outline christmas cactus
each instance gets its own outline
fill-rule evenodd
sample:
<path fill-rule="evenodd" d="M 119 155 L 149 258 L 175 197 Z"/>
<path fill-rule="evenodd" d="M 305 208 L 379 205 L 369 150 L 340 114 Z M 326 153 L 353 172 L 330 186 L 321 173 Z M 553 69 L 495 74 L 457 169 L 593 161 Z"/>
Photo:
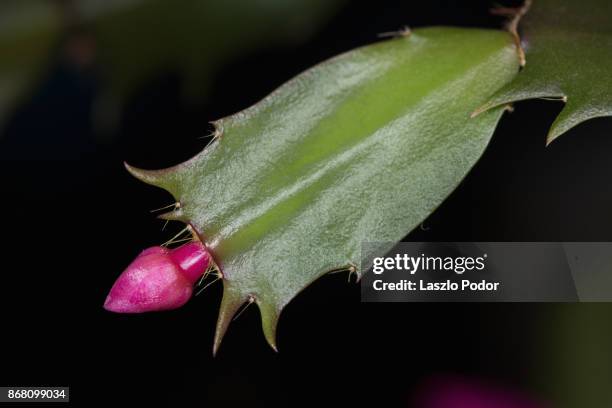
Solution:
<path fill-rule="evenodd" d="M 568 1 L 536 0 L 516 9 L 496 9 L 509 17 L 508 30 L 497 30 L 436 27 L 400 31 L 393 38 L 342 54 L 318 65 L 286 83 L 256 105 L 215 122 L 215 138 L 201 153 L 184 163 L 164 170 L 142 170 L 127 165 L 129 172 L 142 181 L 169 191 L 176 201 L 162 218 L 185 223 L 193 234 L 193 242 L 186 246 L 200 258 L 185 270 L 181 263 L 183 247 L 173 249 L 151 248 L 142 254 L 130 265 L 112 289 L 105 308 L 121 313 L 176 308 L 190 298 L 193 283 L 205 273 L 209 259 L 224 285 L 214 344 L 216 352 L 233 317 L 244 303 L 256 303 L 261 313 L 263 330 L 268 343 L 276 350 L 276 328 L 281 311 L 299 292 L 324 274 L 342 270 L 361 277 L 360 259 L 362 242 L 396 243 L 434 211 L 459 184 L 483 154 L 502 115 L 513 102 L 533 98 L 553 98 L 567 103 L 548 134 L 548 143 L 584 120 L 612 114 L 610 62 L 612 5 L 603 0 L 589 0 L 589 6 Z M 383 254 L 390 248 L 382 245 L 376 251 Z M 590 86 L 592 80 L 600 81 L 597 87 Z"/>

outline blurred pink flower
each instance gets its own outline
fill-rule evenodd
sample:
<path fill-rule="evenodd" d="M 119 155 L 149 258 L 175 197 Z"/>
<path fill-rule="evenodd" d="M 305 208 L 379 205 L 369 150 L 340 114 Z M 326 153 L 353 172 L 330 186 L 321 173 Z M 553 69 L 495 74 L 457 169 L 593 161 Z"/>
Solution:
<path fill-rule="evenodd" d="M 415 400 L 414 408 L 544 408 L 545 406 L 523 394 L 519 392 L 485 382 L 450 376 L 440 376 L 428 380 L 419 391 Z"/>

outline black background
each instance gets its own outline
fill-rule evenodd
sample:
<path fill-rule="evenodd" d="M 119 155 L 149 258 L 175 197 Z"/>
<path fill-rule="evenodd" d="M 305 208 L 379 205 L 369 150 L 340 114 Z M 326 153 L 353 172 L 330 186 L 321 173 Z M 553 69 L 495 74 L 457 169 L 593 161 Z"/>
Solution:
<path fill-rule="evenodd" d="M 306 44 L 245 55 L 226 66 L 216 78 L 210 104 L 186 107 L 179 96 L 180 78 L 169 72 L 141 89 L 122 113 L 119 135 L 111 145 L 94 144 L 90 116 L 97 85 L 94 73 L 74 70 L 60 58 L 30 103 L 23 105 L 12 119 L 1 142 L 2 232 L 1 337 L 0 385 L 70 385 L 73 406 L 288 406 L 300 404 L 371 404 L 375 406 L 407 406 L 419 383 L 432 373 L 456 373 L 508 384 L 539 395 L 537 377 L 548 373 L 538 360 L 550 305 L 520 304 L 359 304 L 359 287 L 340 274 L 324 277 L 300 294 L 284 311 L 279 326 L 279 354 L 272 351 L 263 340 L 258 310 L 252 306 L 233 323 L 216 358 L 210 354 L 222 285 L 214 285 L 178 311 L 135 316 L 114 315 L 101 309 L 106 294 L 120 272 L 142 248 L 164 242 L 178 226 L 165 230 L 149 211 L 172 202 L 170 195 L 134 180 L 122 167 L 123 160 L 142 168 L 162 168 L 192 157 L 208 142 L 200 137 L 211 131 L 208 122 L 251 105 L 297 73 L 333 55 L 376 40 L 379 33 L 410 26 L 449 25 L 500 28 L 501 18 L 490 15 L 488 1 L 461 2 L 441 1 L 416 2 L 411 1 L 351 2 Z M 600 119 L 581 125 L 545 149 L 546 130 L 563 104 L 545 101 L 519 103 L 514 113 L 505 115 L 486 154 L 456 192 L 407 240 L 549 241 L 612 240 L 611 119 Z"/>

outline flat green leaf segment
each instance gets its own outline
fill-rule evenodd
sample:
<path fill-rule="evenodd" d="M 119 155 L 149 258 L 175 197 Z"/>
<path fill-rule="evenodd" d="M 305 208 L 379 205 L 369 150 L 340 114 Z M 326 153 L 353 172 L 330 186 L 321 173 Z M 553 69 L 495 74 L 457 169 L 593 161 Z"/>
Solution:
<path fill-rule="evenodd" d="M 170 191 L 181 205 L 166 217 L 190 223 L 213 253 L 223 275 L 224 290 L 215 342 L 215 351 L 235 312 L 246 302 L 254 302 L 260 307 L 266 339 L 275 348 L 275 331 L 280 312 L 287 303 L 314 280 L 331 271 L 348 270 L 360 275 L 361 242 L 397 242 L 421 222 L 454 190 L 484 151 L 504 109 L 493 109 L 473 119 L 469 115 L 518 72 L 518 60 L 511 35 L 500 31 L 446 28 L 417 29 L 412 34 L 351 51 L 319 65 L 291 80 L 253 107 L 216 122 L 218 137 L 201 153 L 185 163 L 166 170 L 146 171 L 129 168 L 136 177 Z"/>
<path fill-rule="evenodd" d="M 565 101 L 566 105 L 553 124 L 547 138 L 547 144 L 580 123 L 592 118 L 612 115 L 612 3 L 608 0 L 535 0 L 520 22 L 521 36 L 526 54 L 526 65 L 519 75 L 512 82 L 497 93 L 480 111 L 503 104 L 534 98 L 553 98 Z"/>

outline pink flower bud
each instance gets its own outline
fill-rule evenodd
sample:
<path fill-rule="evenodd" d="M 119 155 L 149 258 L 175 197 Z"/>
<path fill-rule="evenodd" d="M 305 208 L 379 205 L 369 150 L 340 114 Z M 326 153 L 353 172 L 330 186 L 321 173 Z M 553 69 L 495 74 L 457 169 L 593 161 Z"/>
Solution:
<path fill-rule="evenodd" d="M 111 289 L 104 304 L 106 310 L 121 313 L 138 313 L 174 309 L 184 305 L 192 295 L 194 283 L 200 278 L 210 263 L 211 259 L 210 254 L 201 242 L 192 242 L 175 249 L 169 249 L 162 247 L 152 247 L 141 252 L 119 277 Z"/>

